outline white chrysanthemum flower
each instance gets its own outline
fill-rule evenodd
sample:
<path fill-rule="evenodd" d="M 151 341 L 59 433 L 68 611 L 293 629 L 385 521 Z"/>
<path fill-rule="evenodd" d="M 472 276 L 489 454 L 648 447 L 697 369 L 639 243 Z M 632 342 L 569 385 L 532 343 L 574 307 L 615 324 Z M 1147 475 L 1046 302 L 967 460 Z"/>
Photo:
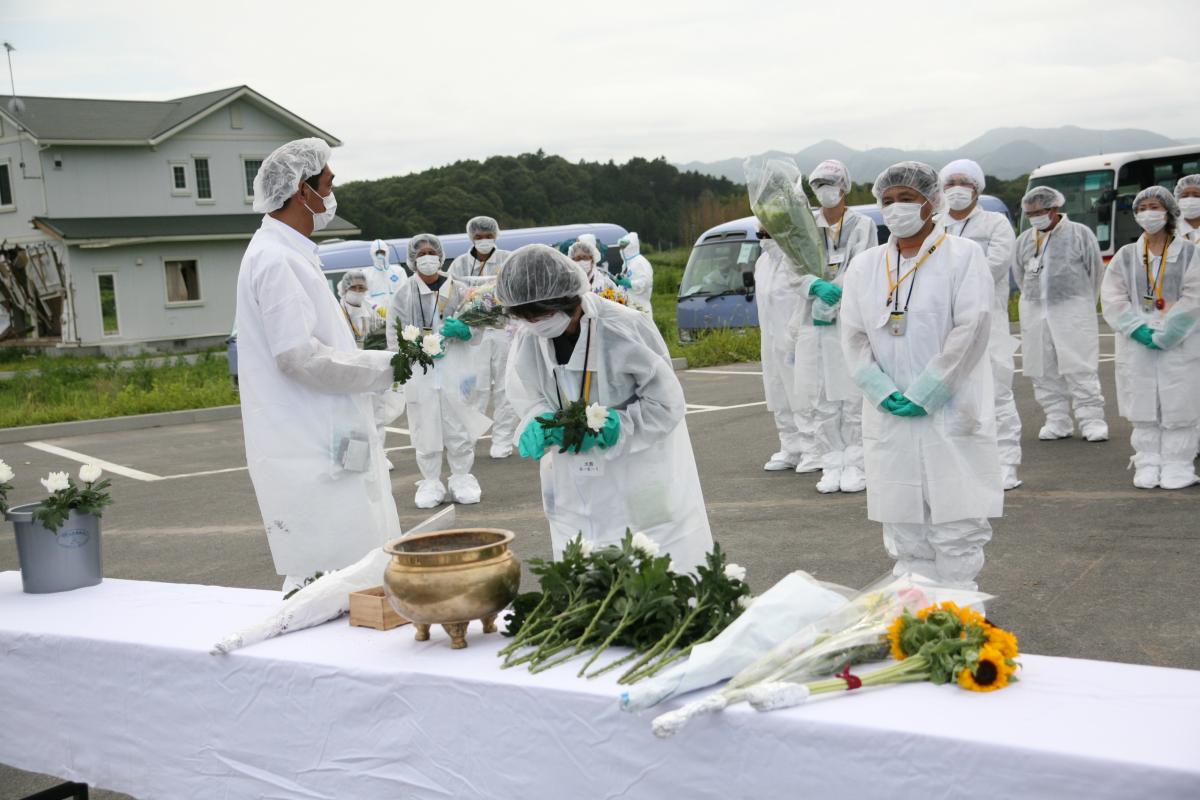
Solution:
<path fill-rule="evenodd" d="M 83 464 L 79 471 L 79 478 L 82 482 L 90 484 L 94 483 L 99 480 L 102 474 L 102 469 L 97 465 L 93 463 Z"/>
<path fill-rule="evenodd" d="M 422 349 L 428 356 L 436 356 L 442 353 L 442 336 L 436 333 L 432 333 L 425 336 L 422 341 Z"/>
<path fill-rule="evenodd" d="M 588 540 L 583 540 L 581 543 L 581 552 L 584 557 L 589 557 L 593 552 L 594 546 L 592 542 Z"/>
<path fill-rule="evenodd" d="M 653 557 L 658 555 L 660 551 L 660 545 L 642 532 L 638 532 L 633 535 L 632 540 L 632 545 L 634 549 L 649 557 Z"/>
<path fill-rule="evenodd" d="M 688 607 L 692 609 L 696 608 L 698 604 L 698 600 L 694 597 L 690 597 L 687 603 Z"/>
<path fill-rule="evenodd" d="M 69 479 L 68 474 L 64 471 L 58 472 L 50 472 L 47 478 L 40 479 L 40 481 L 47 491 L 52 493 L 69 488 Z"/>
<path fill-rule="evenodd" d="M 586 407 L 586 423 L 588 428 L 593 432 L 599 432 L 604 426 L 608 417 L 608 409 L 604 406 L 597 403 L 594 403 Z"/>
<path fill-rule="evenodd" d="M 421 336 L 421 331 L 416 325 L 407 325 L 402 332 L 402 337 L 405 341 L 412 342 L 416 342 Z"/>
<path fill-rule="evenodd" d="M 734 563 L 728 563 L 724 569 L 724 575 L 728 580 L 744 581 L 746 574 L 746 569 L 743 567 Z"/>
<path fill-rule="evenodd" d="M 752 605 L 755 600 L 755 598 L 751 596 L 744 596 L 738 598 L 738 603 L 739 607 L 743 610 L 748 609 Z"/>

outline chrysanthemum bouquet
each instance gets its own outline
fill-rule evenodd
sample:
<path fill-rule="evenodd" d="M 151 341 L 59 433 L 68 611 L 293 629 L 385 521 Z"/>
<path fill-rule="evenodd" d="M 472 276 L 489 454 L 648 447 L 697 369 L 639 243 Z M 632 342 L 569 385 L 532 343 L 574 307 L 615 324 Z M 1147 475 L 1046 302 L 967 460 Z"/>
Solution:
<path fill-rule="evenodd" d="M 436 333 L 422 333 L 421 329 L 413 325 L 403 326 L 399 319 L 396 323 L 398 334 L 398 351 L 391 361 L 394 380 L 397 385 L 406 383 L 412 378 L 414 365 L 419 365 L 424 373 L 431 367 L 436 359 L 444 355 L 443 337 Z"/>
<path fill-rule="evenodd" d="M 620 287 L 606 287 L 596 292 L 602 298 L 634 309 L 640 311 L 644 311 L 643 307 L 632 300 L 626 290 Z"/>
<path fill-rule="evenodd" d="M 546 431 L 548 439 L 560 445 L 560 452 L 565 453 L 570 452 L 579 453 L 593 445 L 604 449 L 616 443 L 608 433 L 611 428 L 610 415 L 615 416 L 607 407 L 596 403 L 589 404 L 584 400 L 578 400 L 550 415 L 544 415 L 536 419 Z"/>
<path fill-rule="evenodd" d="M 620 545 L 594 549 L 580 537 L 568 544 L 560 561 L 530 560 L 530 569 L 540 580 L 540 591 L 518 596 L 507 619 L 507 634 L 513 641 L 500 651 L 504 668 L 525 665 L 536 673 L 585 655 L 589 656 L 577 673 L 592 678 L 625 665 L 620 682 L 629 684 L 650 676 L 688 655 L 693 647 L 715 637 L 743 612 L 750 595 L 743 567 L 726 562 L 724 554 L 717 545 L 694 574 L 677 574 L 669 556 L 659 555 L 659 545 L 644 534 L 627 533 Z M 622 656 L 589 672 L 601 655 L 613 646 L 629 648 Z"/>

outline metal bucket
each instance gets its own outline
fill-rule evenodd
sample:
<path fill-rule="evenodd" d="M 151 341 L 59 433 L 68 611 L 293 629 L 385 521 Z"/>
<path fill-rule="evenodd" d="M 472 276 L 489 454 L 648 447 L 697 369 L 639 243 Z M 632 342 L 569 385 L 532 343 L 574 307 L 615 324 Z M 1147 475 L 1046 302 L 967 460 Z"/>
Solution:
<path fill-rule="evenodd" d="M 11 507 L 5 515 L 14 525 L 24 593 L 56 593 L 98 584 L 102 581 L 100 520 L 93 515 L 72 510 L 57 532 L 52 532 L 32 520 L 32 514 L 41 504 L 34 503 Z"/>

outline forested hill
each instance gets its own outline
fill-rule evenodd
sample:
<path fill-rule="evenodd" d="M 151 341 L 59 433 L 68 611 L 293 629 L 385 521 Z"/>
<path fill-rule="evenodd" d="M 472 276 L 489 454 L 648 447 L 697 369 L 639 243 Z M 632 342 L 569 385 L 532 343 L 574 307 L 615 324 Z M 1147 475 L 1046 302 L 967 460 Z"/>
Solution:
<path fill-rule="evenodd" d="M 467 220 L 479 213 L 497 217 L 502 227 L 512 228 L 588 222 L 611 222 L 640 233 L 642 241 L 661 249 L 691 243 L 701 232 L 716 224 L 750 214 L 745 188 L 726 179 L 679 170 L 664 159 L 635 158 L 624 164 L 569 161 L 540 152 L 515 156 L 496 156 L 483 161 L 464 161 L 403 176 L 337 185 L 338 213 L 362 228 L 364 238 L 395 238 L 427 231 L 442 234 L 464 231 Z"/>

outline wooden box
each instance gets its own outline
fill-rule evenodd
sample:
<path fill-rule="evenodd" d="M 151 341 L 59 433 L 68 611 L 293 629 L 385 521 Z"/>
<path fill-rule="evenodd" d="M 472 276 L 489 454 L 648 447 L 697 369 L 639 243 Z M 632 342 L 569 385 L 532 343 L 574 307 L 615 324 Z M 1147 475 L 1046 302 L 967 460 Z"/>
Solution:
<path fill-rule="evenodd" d="M 380 630 L 389 630 L 409 623 L 394 610 L 384 594 L 383 586 L 349 594 L 350 608 L 349 619 L 350 625 L 368 627 Z"/>

